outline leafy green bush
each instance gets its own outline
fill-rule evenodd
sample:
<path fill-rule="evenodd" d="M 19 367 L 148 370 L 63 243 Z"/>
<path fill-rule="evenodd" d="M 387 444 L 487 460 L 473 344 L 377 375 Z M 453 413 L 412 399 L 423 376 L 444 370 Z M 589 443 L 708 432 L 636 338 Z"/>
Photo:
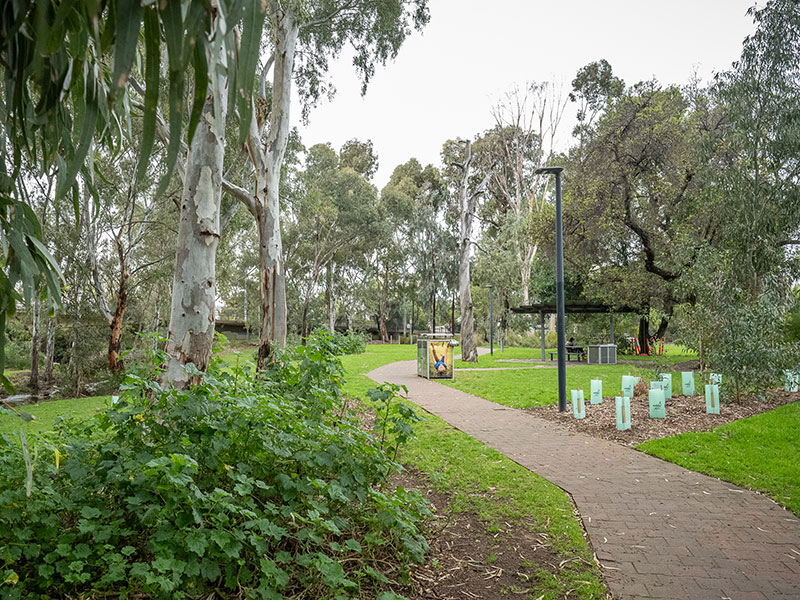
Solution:
<path fill-rule="evenodd" d="M 15 340 L 8 340 L 5 346 L 5 367 L 8 369 L 31 369 L 31 341 Z"/>
<path fill-rule="evenodd" d="M 387 490 L 387 477 L 399 468 L 340 402 L 341 365 L 332 355 L 332 338 L 313 335 L 306 344 L 287 356 L 264 377 L 254 378 L 250 365 L 223 370 L 212 366 L 201 385 L 185 391 L 164 390 L 153 379 L 129 376 L 123 396 L 114 406 L 87 422 L 67 422 L 25 444 L 3 437 L 0 449 L 0 598 L 104 596 L 167 598 L 282 598 L 304 590 L 308 597 L 350 598 L 386 589 L 407 576 L 408 561 L 420 561 L 427 546 L 417 526 L 428 510 L 418 493 Z"/>
<path fill-rule="evenodd" d="M 357 333 L 349 329 L 345 334 L 339 332 L 335 332 L 332 339 L 335 350 L 335 354 L 344 355 L 364 353 L 370 338 L 367 334 Z"/>

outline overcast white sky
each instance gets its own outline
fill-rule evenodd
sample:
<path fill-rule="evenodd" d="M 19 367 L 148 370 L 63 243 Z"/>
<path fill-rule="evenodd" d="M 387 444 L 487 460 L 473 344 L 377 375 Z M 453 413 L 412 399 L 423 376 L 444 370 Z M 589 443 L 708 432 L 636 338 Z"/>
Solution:
<path fill-rule="evenodd" d="M 325 100 L 311 112 L 308 125 L 301 124 L 299 104 L 293 103 L 293 118 L 307 147 L 319 142 L 329 142 L 337 149 L 350 138 L 372 139 L 381 163 L 374 182 L 381 189 L 396 166 L 414 156 L 424 164 L 438 164 L 442 142 L 455 137 L 472 137 L 492 126 L 491 108 L 505 91 L 529 81 L 552 81 L 563 85 L 565 95 L 578 68 L 603 57 L 611 63 L 615 74 L 629 84 L 655 77 L 662 83 L 685 84 L 695 71 L 705 81 L 739 57 L 742 40 L 755 29 L 746 11 L 757 0 L 564 0 L 555 3 L 536 0 L 429 0 L 431 19 L 428 27 L 406 40 L 394 62 L 378 68 L 364 98 L 348 55 L 334 62 L 331 75 L 338 92 L 332 102 Z M 562 131 L 567 134 L 572 127 L 574 107 L 566 108 L 570 116 Z"/>

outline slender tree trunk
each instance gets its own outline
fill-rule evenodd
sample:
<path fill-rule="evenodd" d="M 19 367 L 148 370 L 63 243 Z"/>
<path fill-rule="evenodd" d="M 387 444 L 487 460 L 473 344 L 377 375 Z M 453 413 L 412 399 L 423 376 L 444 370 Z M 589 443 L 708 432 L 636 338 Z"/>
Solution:
<path fill-rule="evenodd" d="M 638 341 L 640 346 L 640 350 L 642 354 L 649 355 L 649 319 L 643 316 L 640 319 L 638 335 Z"/>
<path fill-rule="evenodd" d="M 433 290 L 432 295 L 432 308 L 431 323 L 432 325 L 431 330 L 432 334 L 436 332 L 436 292 L 437 291 Z"/>
<path fill-rule="evenodd" d="M 191 362 L 201 371 L 205 371 L 209 363 L 214 335 L 215 313 L 215 265 L 219 234 L 221 197 L 225 140 L 224 135 L 228 96 L 226 71 L 227 61 L 224 48 L 219 56 L 211 61 L 217 75 L 210 89 L 187 157 L 181 206 L 167 346 L 168 358 L 164 381 L 179 389 L 185 388 L 191 381 L 183 366 Z"/>
<path fill-rule="evenodd" d="M 453 295 L 451 299 L 451 335 L 455 336 L 455 295 Z"/>
<path fill-rule="evenodd" d="M 120 265 L 121 271 L 119 285 L 116 298 L 116 307 L 111 319 L 110 326 L 111 331 L 108 349 L 108 356 L 109 368 L 112 373 L 120 373 L 124 367 L 121 357 L 122 326 L 128 303 L 128 292 L 127 287 L 129 276 L 124 259 Z"/>
<path fill-rule="evenodd" d="M 287 312 L 285 282 L 285 274 L 280 227 L 279 191 L 281 171 L 289 134 L 291 89 L 295 52 L 299 27 L 293 7 L 272 17 L 275 36 L 275 56 L 269 133 L 261 162 L 263 175 L 257 179 L 256 199 L 259 240 L 259 254 L 261 274 L 261 325 L 257 363 L 259 370 L 271 358 L 273 343 L 282 348 L 286 343 L 287 325 Z"/>
<path fill-rule="evenodd" d="M 462 361 L 471 362 L 478 362 L 477 347 L 475 341 L 475 325 L 473 305 L 470 285 L 471 281 L 470 268 L 471 239 L 475 206 L 482 187 L 488 182 L 488 175 L 478 189 L 471 194 L 469 188 L 469 181 L 472 158 L 471 143 L 467 140 L 466 145 L 465 162 L 461 165 L 462 173 L 459 202 L 460 220 L 459 267 L 459 292 L 461 316 L 461 355 Z"/>
<path fill-rule="evenodd" d="M 50 383 L 53 381 L 53 369 L 55 344 L 56 324 L 56 317 L 55 314 L 52 318 L 48 319 L 47 337 L 45 343 L 45 351 L 44 372 L 42 377 L 45 382 Z"/>
<path fill-rule="evenodd" d="M 388 260 L 385 267 L 384 281 L 381 290 L 379 304 L 379 329 L 381 340 L 385 343 L 389 341 L 389 337 L 387 328 L 388 312 L 388 289 L 389 271 Z"/>
<path fill-rule="evenodd" d="M 326 268 L 326 295 L 328 319 L 328 328 L 331 333 L 335 332 L 336 312 L 336 305 L 333 288 L 333 267 L 331 263 L 329 263 Z"/>
<path fill-rule="evenodd" d="M 302 312 L 301 315 L 301 336 L 304 340 L 303 342 L 305 345 L 305 338 L 309 335 L 307 319 L 310 301 L 310 293 L 307 293 L 306 298 L 304 299 Z"/>
<path fill-rule="evenodd" d="M 155 307 L 155 312 L 152 331 L 154 335 L 152 343 L 152 349 L 154 352 L 157 348 L 158 341 L 157 336 L 160 332 L 161 327 L 160 323 L 161 319 L 161 286 L 159 285 L 157 289 Z"/>
<path fill-rule="evenodd" d="M 31 354 L 31 369 L 28 384 L 35 392 L 39 387 L 39 364 L 40 342 L 41 304 L 39 297 L 35 295 L 33 304 Z"/>

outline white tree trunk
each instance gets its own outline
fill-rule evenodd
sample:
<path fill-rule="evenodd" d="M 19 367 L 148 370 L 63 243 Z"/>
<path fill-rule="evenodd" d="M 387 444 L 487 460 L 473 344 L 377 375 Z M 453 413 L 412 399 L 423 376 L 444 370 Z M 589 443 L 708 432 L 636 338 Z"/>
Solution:
<path fill-rule="evenodd" d="M 40 334 L 41 312 L 41 304 L 38 295 L 34 296 L 32 322 L 31 359 L 31 367 L 29 379 L 29 385 L 34 391 L 38 390 L 39 384 L 39 368 Z"/>
<path fill-rule="evenodd" d="M 470 168 L 472 160 L 471 143 L 467 140 L 465 160 L 462 166 L 462 174 L 459 203 L 460 213 L 459 277 L 459 294 L 461 318 L 461 355 L 462 361 L 477 362 L 478 356 L 475 341 L 475 326 L 473 306 L 470 287 L 470 257 L 473 217 L 477 195 L 469 192 L 469 182 Z"/>
<path fill-rule="evenodd" d="M 260 151 L 255 159 L 257 170 L 257 183 L 255 205 L 259 237 L 259 256 L 261 275 L 261 323 L 258 354 L 258 365 L 260 369 L 271 356 L 273 344 L 283 348 L 286 342 L 287 326 L 287 313 L 285 283 L 285 273 L 280 226 L 280 211 L 279 194 L 281 170 L 289 134 L 291 90 L 295 52 L 299 27 L 293 7 L 274 17 L 275 46 L 272 97 L 269 131 L 263 156 Z"/>
<path fill-rule="evenodd" d="M 215 261 L 219 237 L 224 148 L 224 130 L 227 113 L 227 91 L 226 60 L 223 44 L 220 56 L 210 61 L 216 68 L 216 80 L 212 81 L 194 137 L 187 156 L 181 206 L 167 347 L 168 359 L 164 381 L 179 389 L 186 387 L 191 380 L 183 365 L 192 362 L 200 371 L 205 371 L 209 362 L 214 335 L 215 311 Z"/>
<path fill-rule="evenodd" d="M 56 322 L 56 315 L 53 315 L 48 321 L 47 335 L 45 347 L 45 354 L 43 380 L 48 383 L 52 382 L 53 376 L 53 368 L 55 344 Z"/>

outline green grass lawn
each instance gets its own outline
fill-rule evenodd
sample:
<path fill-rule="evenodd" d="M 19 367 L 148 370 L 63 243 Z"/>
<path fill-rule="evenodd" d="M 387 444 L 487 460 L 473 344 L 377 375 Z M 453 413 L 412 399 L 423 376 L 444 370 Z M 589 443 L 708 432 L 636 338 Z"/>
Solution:
<path fill-rule="evenodd" d="M 521 359 L 537 361 L 536 363 L 553 365 L 557 364 L 557 360 L 551 361 L 549 352 L 555 352 L 556 348 L 546 348 L 545 361 L 541 361 L 541 348 L 519 347 L 506 347 L 502 353 L 496 344 L 493 355 L 487 354 L 478 357 L 478 363 L 464 362 L 459 359 L 455 361 L 455 369 L 489 368 L 508 368 L 528 366 L 524 363 L 504 362 L 511 359 L 517 360 Z M 670 344 L 665 346 L 664 354 L 658 357 L 644 356 L 618 355 L 619 360 L 653 363 L 660 362 L 668 365 L 697 358 L 697 354 L 681 346 Z"/>
<path fill-rule="evenodd" d="M 800 403 L 793 403 L 759 415 L 726 424 L 707 432 L 682 434 L 667 438 L 649 441 L 639 445 L 638 449 L 682 466 L 749 488 L 762 491 L 800 516 L 800 463 L 797 459 L 797 453 L 800 446 Z"/>
<path fill-rule="evenodd" d="M 515 408 L 522 408 L 558 403 L 557 380 L 558 374 L 556 368 L 539 369 L 482 371 L 457 371 L 454 380 L 439 380 L 441 383 L 503 405 Z M 621 377 L 628 374 L 649 378 L 653 376 L 651 372 L 632 365 L 575 365 L 567 367 L 566 374 L 567 389 L 583 389 L 587 395 L 590 388 L 590 380 L 598 377 L 603 380 L 603 395 L 607 397 L 621 394 Z M 679 383 L 679 377 L 673 374 L 673 381 Z"/>
<path fill-rule="evenodd" d="M 56 418 L 62 416 L 88 417 L 94 414 L 99 409 L 105 407 L 110 400 L 110 396 L 86 397 L 49 401 L 33 405 L 13 406 L 15 410 L 33 415 L 36 419 L 32 421 L 26 422 L 16 415 L 0 414 L 0 433 L 13 433 L 22 428 L 26 434 L 35 432 L 44 431 L 51 429 Z"/>

